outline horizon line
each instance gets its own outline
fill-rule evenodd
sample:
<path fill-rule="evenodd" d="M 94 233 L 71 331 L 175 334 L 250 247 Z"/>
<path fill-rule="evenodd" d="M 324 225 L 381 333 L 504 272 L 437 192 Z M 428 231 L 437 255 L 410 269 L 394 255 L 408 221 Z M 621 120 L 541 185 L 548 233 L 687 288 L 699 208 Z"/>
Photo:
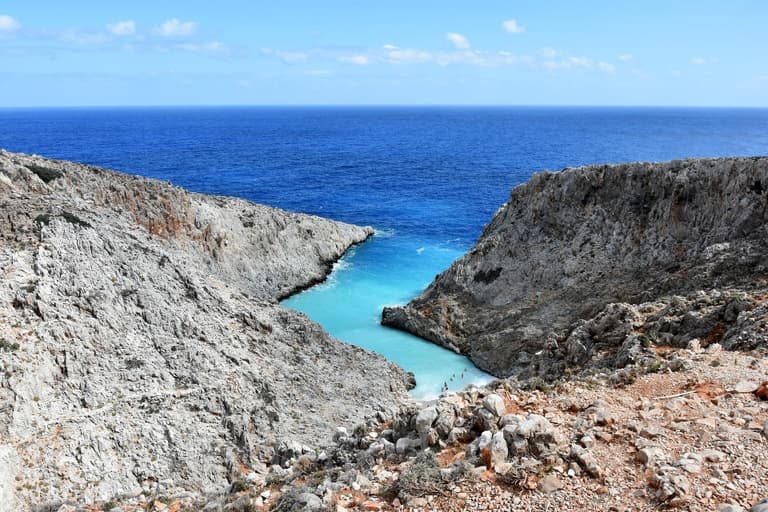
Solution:
<path fill-rule="evenodd" d="M 250 104 L 212 104 L 105 104 L 83 105 L 29 105 L 7 106 L 0 105 L 0 110 L 68 109 L 91 109 L 168 108 L 597 108 L 646 108 L 669 109 L 768 109 L 768 105 L 684 105 L 662 104 L 609 104 L 605 105 L 587 104 L 485 104 L 479 103 L 453 104 L 405 103 L 399 104 L 391 103 L 329 104 L 318 103 Z"/>

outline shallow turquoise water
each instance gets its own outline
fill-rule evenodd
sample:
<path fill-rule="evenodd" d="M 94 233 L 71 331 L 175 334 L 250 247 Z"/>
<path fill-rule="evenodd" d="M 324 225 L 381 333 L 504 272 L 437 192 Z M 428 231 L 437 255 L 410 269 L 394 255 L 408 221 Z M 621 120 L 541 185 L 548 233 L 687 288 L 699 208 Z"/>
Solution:
<path fill-rule="evenodd" d="M 414 396 L 435 395 L 446 380 L 452 389 L 487 377 L 473 368 L 466 359 L 410 336 L 378 325 L 382 305 L 407 302 L 473 243 L 514 186 L 527 180 L 533 171 L 608 162 L 655 161 L 698 156 L 768 155 L 768 109 L 535 107 L 283 107 L 181 108 L 0 109 L 0 148 L 79 161 L 166 180 L 198 192 L 238 196 L 264 204 L 359 224 L 393 228 L 389 235 L 379 235 L 348 256 L 330 281 L 286 302 L 307 313 L 338 338 L 378 351 L 416 374 L 419 385 Z M 467 369 L 464 380 L 450 380 Z"/>
<path fill-rule="evenodd" d="M 284 301 L 283 305 L 303 312 L 322 325 L 332 335 L 342 340 L 380 353 L 416 376 L 417 386 L 411 393 L 414 398 L 422 399 L 437 396 L 445 384 L 453 391 L 472 383 L 479 384 L 490 381 L 493 377 L 478 369 L 465 357 L 409 334 L 379 325 L 383 306 L 406 303 L 430 283 L 437 273 L 448 267 L 462 252 L 448 244 L 423 244 L 416 240 L 381 232 L 364 244 L 351 249 L 338 263 L 327 281 Z"/>

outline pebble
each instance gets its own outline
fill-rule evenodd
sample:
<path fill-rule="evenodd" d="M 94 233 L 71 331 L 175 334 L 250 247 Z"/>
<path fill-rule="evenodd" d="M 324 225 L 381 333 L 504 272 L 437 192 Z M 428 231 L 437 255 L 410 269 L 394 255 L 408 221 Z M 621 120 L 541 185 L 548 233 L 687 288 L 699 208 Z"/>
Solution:
<path fill-rule="evenodd" d="M 762 400 L 768 400 L 768 381 L 764 381 L 755 391 L 755 393 L 758 398 Z"/>
<path fill-rule="evenodd" d="M 751 393 L 758 388 L 758 383 L 751 381 L 739 381 L 734 387 L 731 391 L 738 393 Z"/>
<path fill-rule="evenodd" d="M 496 394 L 490 394 L 483 399 L 482 404 L 485 409 L 491 412 L 496 416 L 499 417 L 503 416 L 506 412 L 506 406 L 502 397 Z"/>
<path fill-rule="evenodd" d="M 721 345 L 717 343 L 712 343 L 714 344 L 711 344 L 707 347 L 706 352 L 708 354 L 716 354 L 721 352 L 722 351 L 722 347 Z"/>
<path fill-rule="evenodd" d="M 677 397 L 665 403 L 664 407 L 668 410 L 675 411 L 683 407 L 686 402 L 686 397 Z"/>
<path fill-rule="evenodd" d="M 542 492 L 548 494 L 558 490 L 562 489 L 565 485 L 559 478 L 552 474 L 546 476 L 540 481 L 538 485 L 538 489 Z"/>
<path fill-rule="evenodd" d="M 661 435 L 663 431 L 661 427 L 652 424 L 645 427 L 640 430 L 639 435 L 647 439 L 653 439 Z"/>
<path fill-rule="evenodd" d="M 744 508 L 737 504 L 723 504 L 718 507 L 718 512 L 746 512 Z"/>
<path fill-rule="evenodd" d="M 664 451 L 657 447 L 646 447 L 638 450 L 636 457 L 638 461 L 646 465 L 651 465 L 664 459 L 665 457 Z"/>
<path fill-rule="evenodd" d="M 702 458 L 708 462 L 716 463 L 724 461 L 726 459 L 726 455 L 722 452 L 717 450 L 707 449 L 709 450 L 704 450 L 698 453 Z"/>

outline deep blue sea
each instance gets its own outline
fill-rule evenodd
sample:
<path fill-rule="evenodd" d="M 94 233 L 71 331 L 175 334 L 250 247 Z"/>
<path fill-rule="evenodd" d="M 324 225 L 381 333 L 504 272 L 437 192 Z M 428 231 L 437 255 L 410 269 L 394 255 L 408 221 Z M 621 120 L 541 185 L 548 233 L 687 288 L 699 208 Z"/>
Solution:
<path fill-rule="evenodd" d="M 284 302 L 288 306 L 304 311 L 340 339 L 378 351 L 416 374 L 418 384 L 414 397 L 437 395 L 445 382 L 452 388 L 489 378 L 462 357 L 411 336 L 378 326 L 382 306 L 407 302 L 471 245 L 485 224 L 515 186 L 539 170 L 606 162 L 654 161 L 697 156 L 768 155 L 768 109 L 587 108 L 495 108 L 232 107 L 217 108 L 0 109 L 0 148 L 84 162 L 170 181 L 195 191 L 237 196 L 278 207 L 376 227 L 378 235 L 344 257 L 329 281 Z"/>

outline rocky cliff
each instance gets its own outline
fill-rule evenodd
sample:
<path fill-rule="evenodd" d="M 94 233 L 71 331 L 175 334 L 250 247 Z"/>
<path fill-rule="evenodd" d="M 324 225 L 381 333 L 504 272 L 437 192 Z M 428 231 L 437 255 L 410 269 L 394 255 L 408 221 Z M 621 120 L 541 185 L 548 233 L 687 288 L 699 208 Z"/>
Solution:
<path fill-rule="evenodd" d="M 408 331 L 467 355 L 480 367 L 499 376 L 513 375 L 554 377 L 589 363 L 604 349 L 610 349 L 604 360 L 621 367 L 655 344 L 683 346 L 696 338 L 704 345 L 717 342 L 728 348 L 748 349 L 767 344 L 765 295 L 768 266 L 768 158 L 727 158 L 595 166 L 540 173 L 512 191 L 509 201 L 500 208 L 473 248 L 441 275 L 406 307 L 385 309 L 382 323 Z"/>
<path fill-rule="evenodd" d="M 324 278 L 331 265 L 350 245 L 367 239 L 371 230 L 314 217 L 290 213 L 236 199 L 193 194 L 165 183 L 83 165 L 0 151 L 0 481 L 0 510 L 22 510 L 69 501 L 84 502 L 147 492 L 158 494 L 201 493 L 224 488 L 234 479 L 263 479 L 264 463 L 288 453 L 300 453 L 328 443 L 335 425 L 352 427 L 369 419 L 391 415 L 406 395 L 407 374 L 375 354 L 335 341 L 303 315 L 281 308 L 275 300 Z"/>

